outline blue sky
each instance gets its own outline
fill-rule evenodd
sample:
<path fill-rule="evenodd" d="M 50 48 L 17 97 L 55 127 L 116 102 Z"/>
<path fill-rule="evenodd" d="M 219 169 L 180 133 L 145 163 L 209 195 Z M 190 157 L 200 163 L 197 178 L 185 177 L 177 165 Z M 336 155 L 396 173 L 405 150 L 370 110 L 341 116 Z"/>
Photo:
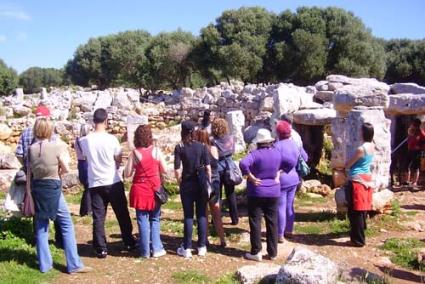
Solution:
<path fill-rule="evenodd" d="M 0 57 L 10 66 L 21 72 L 32 66 L 61 68 L 71 58 L 78 45 L 85 43 L 91 37 L 109 34 L 132 29 L 144 29 L 153 34 L 163 31 L 172 31 L 178 28 L 197 34 L 201 28 L 214 21 L 225 9 L 234 9 L 244 6 L 261 6 L 276 13 L 289 9 L 294 10 L 300 6 L 337 6 L 353 12 L 371 29 L 374 35 L 388 39 L 393 38 L 402 38 L 421 39 L 425 38 L 425 24 L 423 17 L 425 10 L 425 0 L 310 0 L 265 0 L 261 1 L 221 0 L 206 1 L 198 0 L 161 1 L 129 0 L 122 0 L 116 1 L 104 0 L 0 0 Z"/>

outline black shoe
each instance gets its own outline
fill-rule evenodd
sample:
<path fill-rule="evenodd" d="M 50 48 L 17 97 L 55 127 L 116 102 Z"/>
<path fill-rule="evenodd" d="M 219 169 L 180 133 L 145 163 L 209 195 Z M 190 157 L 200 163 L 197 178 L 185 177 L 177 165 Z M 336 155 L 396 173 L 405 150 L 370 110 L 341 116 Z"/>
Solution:
<path fill-rule="evenodd" d="M 131 251 L 136 250 L 134 249 L 138 249 L 139 246 L 138 243 L 136 243 L 132 245 L 125 245 L 125 250 L 130 252 Z"/>
<path fill-rule="evenodd" d="M 106 250 L 99 250 L 101 251 L 96 251 L 96 254 L 97 258 L 106 258 L 108 253 L 107 252 Z"/>

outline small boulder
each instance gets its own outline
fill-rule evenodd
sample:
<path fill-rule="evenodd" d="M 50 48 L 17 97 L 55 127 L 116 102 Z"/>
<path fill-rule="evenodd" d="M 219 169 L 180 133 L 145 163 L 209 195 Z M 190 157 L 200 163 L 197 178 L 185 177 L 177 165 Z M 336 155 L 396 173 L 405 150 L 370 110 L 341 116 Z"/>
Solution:
<path fill-rule="evenodd" d="M 285 264 L 281 268 L 277 276 L 276 281 L 277 284 L 289 283 L 298 284 L 306 284 L 329 283 L 337 283 L 340 274 L 339 267 L 331 260 L 321 255 L 315 253 L 305 248 L 296 247 L 289 256 Z"/>
<path fill-rule="evenodd" d="M 244 266 L 238 269 L 236 273 L 236 276 L 239 281 L 244 284 L 265 283 L 274 283 L 276 276 L 280 269 L 280 265 L 260 263 L 255 265 L 250 265 Z"/>
<path fill-rule="evenodd" d="M 12 133 L 12 129 L 10 128 L 5 124 L 0 124 L 0 140 L 6 140 L 10 137 Z"/>

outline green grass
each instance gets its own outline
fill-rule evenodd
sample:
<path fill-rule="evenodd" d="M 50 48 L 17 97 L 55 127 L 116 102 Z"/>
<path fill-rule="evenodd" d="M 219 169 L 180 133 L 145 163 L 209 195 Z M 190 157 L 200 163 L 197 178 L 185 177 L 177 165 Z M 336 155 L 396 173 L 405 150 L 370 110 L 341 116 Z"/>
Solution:
<path fill-rule="evenodd" d="M 173 182 L 165 182 L 165 184 L 164 185 L 167 191 L 170 195 L 175 195 L 179 193 L 179 185 L 178 187 L 177 183 Z"/>
<path fill-rule="evenodd" d="M 6 197 L 6 192 L 0 191 L 0 200 L 4 200 Z"/>
<path fill-rule="evenodd" d="M 318 235 L 324 233 L 326 228 L 325 227 L 325 226 L 318 224 L 295 224 L 295 232 L 297 233 L 311 235 Z"/>
<path fill-rule="evenodd" d="M 83 191 L 80 187 L 80 191 L 78 193 L 74 194 L 66 194 L 65 197 L 67 203 L 74 204 L 80 204 L 83 192 Z"/>
<path fill-rule="evenodd" d="M 184 225 L 182 221 L 181 220 L 177 220 L 163 219 L 161 221 L 161 232 L 166 232 L 175 234 L 179 235 L 183 235 L 184 229 Z M 193 234 L 195 237 L 197 233 L 195 231 L 196 227 L 194 227 L 194 231 Z"/>
<path fill-rule="evenodd" d="M 182 209 L 182 203 L 179 201 L 170 200 L 165 204 L 160 207 L 163 208 L 173 210 L 178 210 Z"/>
<path fill-rule="evenodd" d="M 58 271 L 55 269 L 47 273 L 43 273 L 39 272 L 38 265 L 36 261 L 36 256 L 35 247 L 30 244 L 33 239 L 32 221 L 28 219 L 21 219 L 13 218 L 11 219 L 0 219 L 0 271 L 1 283 L 45 283 L 52 279 L 57 275 Z M 50 247 L 54 263 L 54 268 L 63 267 L 63 253 L 52 245 Z"/>
<path fill-rule="evenodd" d="M 195 270 L 185 270 L 187 271 L 176 272 L 172 274 L 172 278 L 177 284 L 194 283 L 211 283 L 211 281 L 209 277 Z"/>
<path fill-rule="evenodd" d="M 391 215 L 395 217 L 399 217 L 402 214 L 399 202 L 397 199 L 394 199 L 391 203 Z"/>
<path fill-rule="evenodd" d="M 305 206 L 314 204 L 318 204 L 318 203 L 322 204 L 327 202 L 327 199 L 323 197 L 312 197 L 307 194 L 297 193 L 296 196 L 294 204 L 296 206 Z"/>
<path fill-rule="evenodd" d="M 417 259 L 417 252 L 419 248 L 425 247 L 425 242 L 415 239 L 407 239 L 391 238 L 387 239 L 381 249 L 388 251 L 392 253 L 391 260 L 394 263 L 403 267 L 416 270 L 424 271 L 425 267 L 424 265 L 419 263 Z"/>
<path fill-rule="evenodd" d="M 213 283 L 216 284 L 236 284 L 240 283 L 237 279 L 234 273 L 229 273 L 222 276 Z"/>
<path fill-rule="evenodd" d="M 239 161 L 246 156 L 248 152 L 246 151 L 248 150 L 244 150 L 244 151 L 237 153 L 235 153 L 232 157 L 233 160 L 235 161 Z"/>

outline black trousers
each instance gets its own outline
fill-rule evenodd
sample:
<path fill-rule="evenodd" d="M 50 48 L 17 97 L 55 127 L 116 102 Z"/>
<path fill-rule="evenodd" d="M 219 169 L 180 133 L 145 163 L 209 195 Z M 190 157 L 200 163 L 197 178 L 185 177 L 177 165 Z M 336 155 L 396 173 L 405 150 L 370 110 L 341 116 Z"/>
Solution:
<path fill-rule="evenodd" d="M 93 245 L 96 251 L 107 250 L 105 232 L 105 226 L 104 226 L 108 203 L 110 203 L 118 221 L 120 228 L 123 241 L 126 246 L 132 246 L 136 243 L 132 233 L 132 225 L 128 209 L 126 196 L 125 195 L 124 186 L 122 182 L 119 182 L 112 185 L 90 188 L 93 214 Z"/>
<path fill-rule="evenodd" d="M 270 198 L 252 197 L 248 197 L 248 213 L 250 229 L 251 254 L 256 254 L 262 251 L 261 234 L 261 221 L 263 214 L 265 219 L 266 227 L 266 234 L 267 252 L 270 257 L 276 257 L 277 253 L 278 233 L 278 206 L 279 198 Z"/>
<path fill-rule="evenodd" d="M 366 223 L 367 211 L 362 211 L 352 210 L 350 207 L 347 214 L 350 222 L 350 240 L 355 244 L 360 246 L 364 246 L 366 244 L 365 239 L 365 229 L 367 228 Z"/>
<path fill-rule="evenodd" d="M 235 189 L 235 186 L 231 185 L 227 185 L 223 182 L 224 178 L 224 172 L 220 172 L 220 191 L 221 196 L 223 196 L 222 191 L 223 186 L 224 188 L 228 205 L 229 209 L 229 213 L 231 220 L 232 224 L 238 224 L 239 218 Z"/>

